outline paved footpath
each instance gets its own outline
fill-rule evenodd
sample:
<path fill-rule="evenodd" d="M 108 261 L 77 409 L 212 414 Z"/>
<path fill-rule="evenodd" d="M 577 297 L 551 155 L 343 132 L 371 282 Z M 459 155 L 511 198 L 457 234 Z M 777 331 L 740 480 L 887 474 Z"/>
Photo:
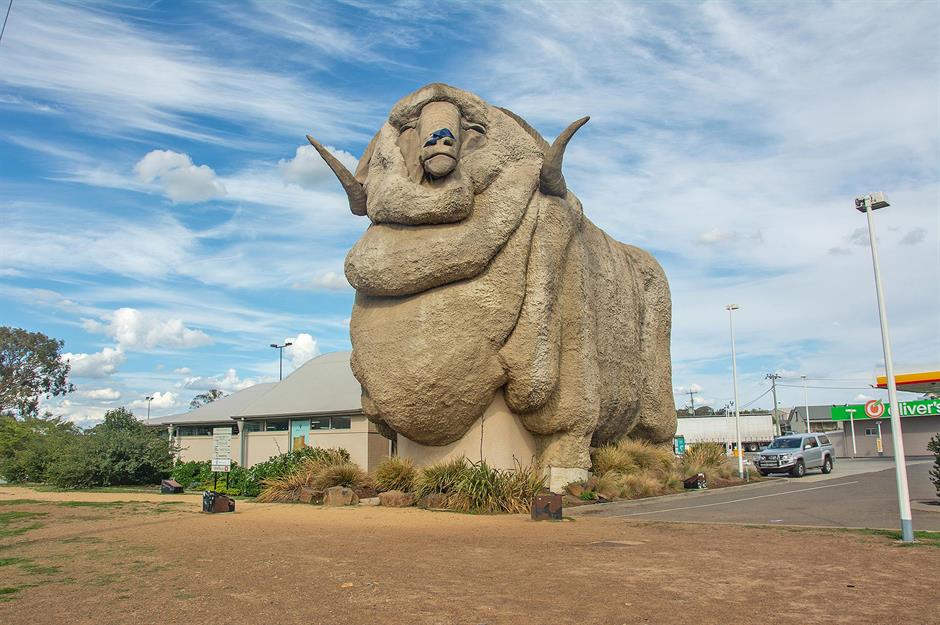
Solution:
<path fill-rule="evenodd" d="M 746 486 L 700 492 L 690 492 L 647 500 L 620 502 L 566 509 L 566 515 L 613 517 L 635 520 L 651 520 L 698 523 L 727 523 L 895 529 L 900 525 L 893 463 L 886 460 L 840 460 L 832 474 L 824 475 L 814 472 L 801 479 L 781 477 Z M 911 500 L 937 500 L 936 492 L 928 477 L 931 461 L 915 460 L 907 463 Z M 940 531 L 940 505 L 935 512 L 918 505 L 912 512 L 914 530 Z"/>

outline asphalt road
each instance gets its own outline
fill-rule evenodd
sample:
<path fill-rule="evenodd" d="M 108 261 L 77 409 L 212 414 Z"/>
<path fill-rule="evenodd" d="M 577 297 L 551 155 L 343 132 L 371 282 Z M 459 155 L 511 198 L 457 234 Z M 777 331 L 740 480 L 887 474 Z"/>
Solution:
<path fill-rule="evenodd" d="M 690 492 L 642 501 L 620 502 L 566 510 L 566 514 L 623 518 L 627 519 L 701 523 L 728 523 L 895 529 L 900 526 L 893 464 L 889 461 L 838 461 L 832 474 L 824 476 L 815 471 L 802 479 L 782 477 L 748 486 L 700 492 Z M 928 477 L 931 462 L 920 460 L 907 463 L 911 500 L 936 500 L 936 492 Z M 940 531 L 940 506 L 937 511 L 912 510 L 914 529 Z"/>

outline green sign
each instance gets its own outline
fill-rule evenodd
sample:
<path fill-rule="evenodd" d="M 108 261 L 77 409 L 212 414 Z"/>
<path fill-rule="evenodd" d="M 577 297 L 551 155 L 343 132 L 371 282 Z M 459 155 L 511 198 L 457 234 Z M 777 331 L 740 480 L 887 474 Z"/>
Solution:
<path fill-rule="evenodd" d="M 677 455 L 684 455 L 686 447 L 685 440 L 684 436 L 680 435 L 674 438 L 674 453 Z"/>
<path fill-rule="evenodd" d="M 859 419 L 877 419 L 890 417 L 890 404 L 877 400 L 872 400 L 863 404 L 840 406 L 831 406 L 831 419 L 838 421 L 850 420 L 850 418 Z M 940 399 L 899 402 L 900 416 L 904 417 L 913 416 L 940 416 Z"/>

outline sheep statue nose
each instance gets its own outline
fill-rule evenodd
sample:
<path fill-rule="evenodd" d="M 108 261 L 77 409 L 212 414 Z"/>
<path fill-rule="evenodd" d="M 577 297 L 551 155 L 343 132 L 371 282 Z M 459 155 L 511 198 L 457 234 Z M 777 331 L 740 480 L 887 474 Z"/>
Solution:
<path fill-rule="evenodd" d="M 448 102 L 433 102 L 426 105 L 422 111 L 419 121 L 419 136 L 425 138 L 421 150 L 421 164 L 426 174 L 432 178 L 443 178 L 453 172 L 457 164 L 459 145 L 460 113 L 456 106 Z"/>

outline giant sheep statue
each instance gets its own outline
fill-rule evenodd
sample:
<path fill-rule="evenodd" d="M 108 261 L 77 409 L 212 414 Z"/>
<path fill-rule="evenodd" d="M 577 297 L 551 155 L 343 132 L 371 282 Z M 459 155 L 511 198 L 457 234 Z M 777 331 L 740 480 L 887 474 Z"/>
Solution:
<path fill-rule="evenodd" d="M 670 358 L 671 301 L 667 281 L 659 264 L 645 250 L 613 240 L 584 216 L 581 202 L 567 187 L 561 166 L 567 143 L 588 118 L 573 122 L 551 145 L 517 114 L 490 105 L 469 92 L 434 82 L 399 100 L 363 155 L 354 175 L 312 137 L 307 138 L 339 178 L 354 214 L 368 216 L 372 224 L 347 255 L 344 274 L 357 292 L 350 322 L 353 372 L 361 384 L 363 412 L 389 437 L 395 432 L 423 446 L 445 446 L 463 437 L 499 394 L 535 440 L 535 459 L 542 467 L 590 468 L 590 448 L 627 437 L 660 443 L 672 440 L 676 425 Z"/>

